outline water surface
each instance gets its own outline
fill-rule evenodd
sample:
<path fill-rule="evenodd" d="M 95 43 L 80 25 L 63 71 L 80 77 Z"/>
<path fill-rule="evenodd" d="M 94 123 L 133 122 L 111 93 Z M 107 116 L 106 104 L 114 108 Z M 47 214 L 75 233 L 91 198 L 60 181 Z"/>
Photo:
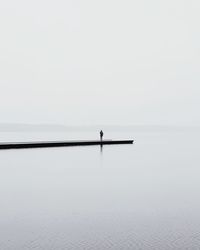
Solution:
<path fill-rule="evenodd" d="M 84 147 L 13 150 L 0 151 L 0 249 L 7 250 L 39 249 L 52 250 L 58 249 L 81 250 L 122 250 L 135 249 L 145 250 L 200 249 L 200 202 L 199 198 L 200 186 L 200 159 L 199 148 L 200 130 L 188 128 L 182 129 L 171 129 L 146 129 L 105 131 L 105 137 L 116 139 L 135 139 L 134 145 L 122 145 L 104 146 L 102 151 L 99 146 Z M 95 130 L 70 132 L 38 133 L 6 132 L 0 134 L 1 141 L 75 139 L 96 139 L 98 135 Z"/>

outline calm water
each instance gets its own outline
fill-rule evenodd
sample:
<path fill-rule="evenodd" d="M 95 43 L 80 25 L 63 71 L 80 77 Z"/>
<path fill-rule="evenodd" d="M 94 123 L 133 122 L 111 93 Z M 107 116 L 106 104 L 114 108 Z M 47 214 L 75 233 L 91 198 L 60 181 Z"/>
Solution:
<path fill-rule="evenodd" d="M 98 146 L 66 148 L 17 150 L 0 151 L 0 249 L 5 250 L 41 249 L 50 250 L 69 250 L 121 250 L 136 249 L 141 250 L 200 249 L 200 156 L 199 151 L 200 129 L 185 129 L 121 131 L 107 132 L 106 138 L 132 138 L 136 140 L 134 145 L 104 146 L 102 152 Z M 13 140 L 62 139 L 97 139 L 94 131 L 81 132 L 73 133 L 0 133 L 1 141 Z"/>

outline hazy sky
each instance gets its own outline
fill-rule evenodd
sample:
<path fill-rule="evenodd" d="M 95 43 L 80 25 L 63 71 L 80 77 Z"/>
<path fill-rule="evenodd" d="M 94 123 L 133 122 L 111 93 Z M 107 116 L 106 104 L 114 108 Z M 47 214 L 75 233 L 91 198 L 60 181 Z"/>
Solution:
<path fill-rule="evenodd" d="M 0 2 L 0 122 L 58 123 L 69 124 L 187 124 L 200 125 L 199 109 L 200 105 L 200 33 L 199 29 L 200 19 L 200 0 L 170 0 L 166 1 L 158 0 L 103 0 L 99 1 L 89 0 L 36 0 L 32 1 L 22 0 L 7 0 Z"/>

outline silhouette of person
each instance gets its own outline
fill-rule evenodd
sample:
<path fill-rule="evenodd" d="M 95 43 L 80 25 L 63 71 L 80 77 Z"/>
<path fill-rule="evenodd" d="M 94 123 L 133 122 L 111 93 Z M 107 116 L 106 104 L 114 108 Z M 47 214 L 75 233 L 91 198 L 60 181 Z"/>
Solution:
<path fill-rule="evenodd" d="M 100 139 L 102 143 L 104 133 L 103 132 L 101 129 L 100 134 Z"/>

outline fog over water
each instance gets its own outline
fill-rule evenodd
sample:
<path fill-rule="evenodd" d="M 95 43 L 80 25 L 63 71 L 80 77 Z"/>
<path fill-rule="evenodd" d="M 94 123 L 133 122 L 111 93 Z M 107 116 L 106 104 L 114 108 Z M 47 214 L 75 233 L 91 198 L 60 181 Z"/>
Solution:
<path fill-rule="evenodd" d="M 134 145 L 104 146 L 102 152 L 99 146 L 85 147 L 15 150 L 0 150 L 0 199 L 1 203 L 0 216 L 0 248 L 4 250 L 41 249 L 81 249 L 109 250 L 134 249 L 150 250 L 160 249 L 173 250 L 200 249 L 200 211 L 199 191 L 200 187 L 199 176 L 200 157 L 199 150 L 200 129 L 182 128 L 172 128 L 166 129 L 155 129 L 115 130 L 104 131 L 106 138 L 131 138 L 135 139 Z M 73 132 L 23 132 L 1 132 L 1 141 L 15 140 L 64 139 L 94 139 L 98 137 L 98 131 L 93 130 L 87 131 L 80 130 Z"/>
<path fill-rule="evenodd" d="M 129 0 L 103 0 L 99 1 L 83 0 L 36 0 L 32 1 L 20 0 L 8 0 L 0 2 L 0 29 L 1 33 L 0 46 L 0 114 L 1 122 L 20 123 L 54 123 L 70 125 L 117 124 L 151 124 L 200 125 L 200 119 L 198 115 L 200 83 L 199 65 L 200 43 L 199 25 L 200 21 L 200 0 L 170 0 L 166 1 L 150 0 L 133 1 Z"/>

